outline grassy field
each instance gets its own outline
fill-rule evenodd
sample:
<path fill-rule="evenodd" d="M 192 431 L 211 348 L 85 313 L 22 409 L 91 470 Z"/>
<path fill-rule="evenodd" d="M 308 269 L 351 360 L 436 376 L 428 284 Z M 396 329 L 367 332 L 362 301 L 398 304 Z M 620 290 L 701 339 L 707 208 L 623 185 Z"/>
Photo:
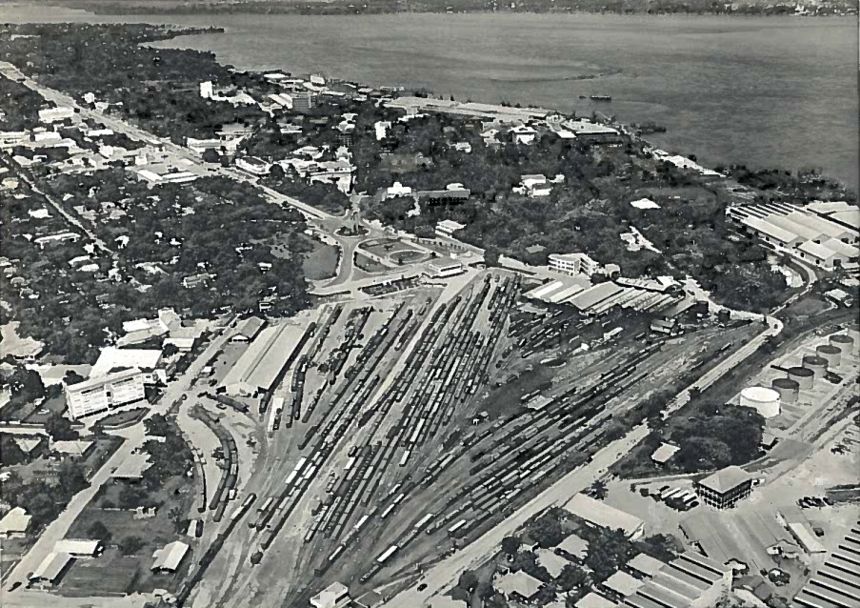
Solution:
<path fill-rule="evenodd" d="M 115 504 L 122 487 L 122 482 L 112 484 L 88 505 L 71 526 L 67 537 L 76 538 L 88 538 L 91 525 L 101 521 L 111 534 L 105 554 L 100 558 L 75 563 L 60 585 L 60 592 L 67 595 L 77 595 L 97 589 L 100 594 L 122 594 L 137 591 L 147 592 L 159 587 L 170 588 L 181 578 L 181 571 L 174 575 L 153 574 L 150 570 L 154 552 L 168 543 L 178 539 L 190 544 L 190 540 L 178 531 L 174 520 L 176 512 L 184 522 L 192 504 L 196 483 L 183 477 L 173 477 L 160 490 L 148 492 L 148 501 L 158 505 L 155 516 L 147 519 L 136 519 L 133 511 L 104 506 Z M 144 544 L 134 555 L 123 556 L 116 547 L 116 543 L 129 536 L 139 537 Z M 183 561 L 186 567 L 192 560 L 187 558 Z"/>
<path fill-rule="evenodd" d="M 323 243 L 313 239 L 313 248 L 305 257 L 303 261 L 303 270 L 306 276 L 310 280 L 320 280 L 334 277 L 337 270 L 339 251 L 337 247 Z"/>
<path fill-rule="evenodd" d="M 134 423 L 140 420 L 145 415 L 148 410 L 148 408 L 141 407 L 130 410 L 122 411 L 107 416 L 100 421 L 103 428 L 108 428 L 120 427 Z"/>
<path fill-rule="evenodd" d="M 362 270 L 369 273 L 381 272 L 387 270 L 387 267 L 378 263 L 367 256 L 357 252 L 355 255 L 355 265 Z"/>

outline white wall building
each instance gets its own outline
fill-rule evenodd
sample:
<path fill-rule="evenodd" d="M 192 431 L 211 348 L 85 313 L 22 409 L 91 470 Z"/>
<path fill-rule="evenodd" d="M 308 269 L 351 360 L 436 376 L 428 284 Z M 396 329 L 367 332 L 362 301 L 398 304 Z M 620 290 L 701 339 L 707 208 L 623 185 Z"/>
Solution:
<path fill-rule="evenodd" d="M 599 271 L 600 267 L 599 263 L 586 254 L 582 253 L 572 253 L 570 254 L 549 254 L 548 259 L 550 268 L 557 271 L 569 274 L 583 274 L 590 276 Z"/>
<path fill-rule="evenodd" d="M 65 387 L 66 399 L 71 419 L 76 419 L 97 412 L 142 400 L 145 396 L 144 385 L 144 376 L 139 369 L 133 368 L 109 374 Z"/>

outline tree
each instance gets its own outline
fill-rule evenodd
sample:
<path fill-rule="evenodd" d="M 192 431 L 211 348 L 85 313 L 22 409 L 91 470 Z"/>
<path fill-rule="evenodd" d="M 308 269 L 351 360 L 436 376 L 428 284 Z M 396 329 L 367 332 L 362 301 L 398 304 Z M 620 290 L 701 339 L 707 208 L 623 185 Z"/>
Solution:
<path fill-rule="evenodd" d="M 577 565 L 572 563 L 564 566 L 557 580 L 559 586 L 565 591 L 569 591 L 587 586 L 589 583 L 589 578 L 587 573 Z"/>
<path fill-rule="evenodd" d="M 501 545 L 502 550 L 506 555 L 510 556 L 514 556 L 517 552 L 522 543 L 521 539 L 516 536 L 508 536 L 503 539 Z"/>
<path fill-rule="evenodd" d="M 163 346 L 162 352 L 163 356 L 167 358 L 171 357 L 178 353 L 179 351 L 178 347 L 175 344 L 169 343 Z"/>
<path fill-rule="evenodd" d="M 44 423 L 44 427 L 53 440 L 72 440 L 78 438 L 78 433 L 73 429 L 70 421 L 61 415 L 53 412 Z"/>
<path fill-rule="evenodd" d="M 555 546 L 563 540 L 564 534 L 558 518 L 548 513 L 535 520 L 529 530 L 530 536 L 543 548 L 549 548 Z"/>
<path fill-rule="evenodd" d="M 85 381 L 84 377 L 79 374 L 71 369 L 66 371 L 63 379 L 66 386 L 70 386 Z"/>
<path fill-rule="evenodd" d="M 137 553 L 146 543 L 138 536 L 131 535 L 123 538 L 118 544 L 119 549 L 123 555 L 132 555 Z"/>
<path fill-rule="evenodd" d="M 143 422 L 144 424 L 147 435 L 165 437 L 174 432 L 172 426 L 167 417 L 161 414 L 155 414 Z"/>
<path fill-rule="evenodd" d="M 607 497 L 608 489 L 606 483 L 601 479 L 596 479 L 591 485 L 588 490 L 588 494 L 595 498 L 599 500 L 603 500 Z"/>
<path fill-rule="evenodd" d="M 202 155 L 202 161 L 209 163 L 218 163 L 220 160 L 220 156 L 217 151 L 213 148 L 207 148 Z"/>
<path fill-rule="evenodd" d="M 478 583 L 478 579 L 476 574 L 470 570 L 465 570 L 460 576 L 458 582 L 458 587 L 470 593 L 475 589 Z"/>
<path fill-rule="evenodd" d="M 13 465 L 25 463 L 28 460 L 27 455 L 20 447 L 11 434 L 2 434 L 0 437 L 0 461 L 4 465 Z"/>
<path fill-rule="evenodd" d="M 102 521 L 95 521 L 87 530 L 89 536 L 105 543 L 109 542 L 112 536 L 111 533 Z"/>

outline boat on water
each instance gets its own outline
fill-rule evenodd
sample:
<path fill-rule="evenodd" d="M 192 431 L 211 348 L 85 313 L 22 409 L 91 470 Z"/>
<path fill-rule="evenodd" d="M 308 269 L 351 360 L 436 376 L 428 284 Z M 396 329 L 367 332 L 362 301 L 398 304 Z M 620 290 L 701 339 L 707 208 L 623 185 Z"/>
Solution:
<path fill-rule="evenodd" d="M 613 98 L 609 95 L 590 95 L 590 99 L 593 101 L 606 102 L 610 102 Z"/>

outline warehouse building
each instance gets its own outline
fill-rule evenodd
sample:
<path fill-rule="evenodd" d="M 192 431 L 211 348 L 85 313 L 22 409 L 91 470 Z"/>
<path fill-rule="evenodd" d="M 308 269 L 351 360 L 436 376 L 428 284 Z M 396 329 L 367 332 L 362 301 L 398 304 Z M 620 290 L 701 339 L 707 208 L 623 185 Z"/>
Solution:
<path fill-rule="evenodd" d="M 594 499 L 582 493 L 578 493 L 564 505 L 564 509 L 573 515 L 583 520 L 591 526 L 613 530 L 622 530 L 627 537 L 633 540 L 640 538 L 644 534 L 645 526 L 643 520 L 624 511 L 612 507 L 604 502 Z"/>
<path fill-rule="evenodd" d="M 30 574 L 29 578 L 31 585 L 42 587 L 50 587 L 56 585 L 67 571 L 73 561 L 73 557 L 66 553 L 62 553 L 50 552 L 42 561 L 33 573 Z"/>
<path fill-rule="evenodd" d="M 143 400 L 145 398 L 144 375 L 138 368 L 132 368 L 110 373 L 83 382 L 65 386 L 66 399 L 70 417 L 74 420 L 98 412 Z"/>
<path fill-rule="evenodd" d="M 801 590 L 794 598 L 793 608 L 844 608 L 848 606 L 860 606 L 860 521 L 858 521 L 845 536 L 838 545 L 827 557 L 824 562 Z"/>
<path fill-rule="evenodd" d="M 268 327 L 261 331 L 236 363 L 226 375 L 218 388 L 219 392 L 224 392 L 231 397 L 253 397 L 273 389 L 280 380 L 293 356 L 293 352 L 303 333 L 299 326 L 286 323 Z"/>
<path fill-rule="evenodd" d="M 729 466 L 714 473 L 694 483 L 695 490 L 705 503 L 720 509 L 732 508 L 740 500 L 750 495 L 752 484 L 752 477 L 738 466 Z"/>
<path fill-rule="evenodd" d="M 857 268 L 860 259 L 860 233 L 856 219 L 860 217 L 860 209 L 845 203 L 814 203 L 806 207 L 785 203 L 765 203 L 761 204 L 729 207 L 726 212 L 728 217 L 734 221 L 745 231 L 758 237 L 769 248 L 781 253 L 785 253 L 820 268 L 831 270 L 840 267 L 851 269 Z"/>

